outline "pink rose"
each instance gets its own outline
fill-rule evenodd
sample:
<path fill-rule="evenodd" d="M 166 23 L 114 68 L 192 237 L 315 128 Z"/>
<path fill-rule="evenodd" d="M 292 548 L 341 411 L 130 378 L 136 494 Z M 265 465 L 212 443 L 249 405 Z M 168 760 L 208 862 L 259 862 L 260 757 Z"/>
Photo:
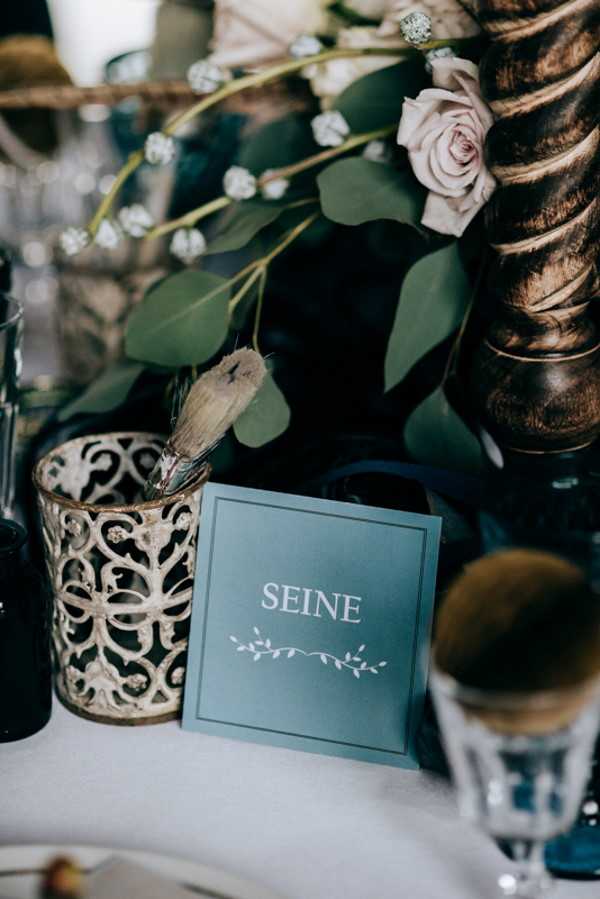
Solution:
<path fill-rule="evenodd" d="M 470 61 L 454 57 L 440 57 L 431 61 L 434 87 L 421 91 L 416 99 L 407 98 L 404 102 L 397 140 L 399 144 L 406 147 L 415 176 L 429 191 L 421 223 L 440 233 L 461 236 L 469 223 L 494 192 L 495 180 L 486 168 L 483 151 L 484 139 L 493 121 L 491 112 L 481 97 L 477 66 Z"/>

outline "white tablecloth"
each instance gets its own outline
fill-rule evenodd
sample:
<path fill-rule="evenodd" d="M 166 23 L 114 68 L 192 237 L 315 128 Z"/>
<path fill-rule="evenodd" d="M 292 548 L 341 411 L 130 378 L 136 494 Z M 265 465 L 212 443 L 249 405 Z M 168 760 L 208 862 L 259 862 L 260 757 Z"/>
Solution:
<path fill-rule="evenodd" d="M 451 790 L 445 781 L 432 775 L 239 742 L 184 732 L 175 723 L 137 728 L 120 728 L 87 722 L 69 713 L 55 700 L 52 720 L 42 732 L 20 743 L 0 745 L 0 845 L 31 843 L 87 844 L 172 854 L 224 869 L 270 887 L 289 899 L 497 899 L 496 878 L 511 866 L 491 842 L 458 820 Z M 26 378 L 41 371 L 57 370 L 50 355 L 51 331 L 33 323 L 26 358 Z M 599 883 L 561 882 L 552 899 L 599 899 Z"/>
<path fill-rule="evenodd" d="M 496 899 L 495 879 L 510 866 L 492 843 L 457 819 L 451 790 L 443 780 L 428 774 L 215 738 L 182 731 L 176 723 L 134 728 L 121 728 L 91 723 L 72 715 L 56 701 L 51 722 L 42 732 L 20 743 L 0 745 L 0 845 L 28 843 L 83 843 L 172 854 L 225 869 L 270 887 L 291 899 Z M 598 899 L 600 888 L 597 883 L 561 882 L 554 899 Z"/>

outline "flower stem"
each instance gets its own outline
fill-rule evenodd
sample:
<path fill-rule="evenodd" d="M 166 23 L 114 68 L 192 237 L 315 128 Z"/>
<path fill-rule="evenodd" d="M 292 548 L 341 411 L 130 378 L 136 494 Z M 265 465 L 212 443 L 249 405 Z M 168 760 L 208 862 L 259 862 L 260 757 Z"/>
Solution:
<path fill-rule="evenodd" d="M 181 227 L 191 227 L 202 219 L 215 212 L 231 204 L 232 200 L 227 196 L 223 195 L 195 209 L 176 219 L 165 223 L 147 232 L 144 239 L 155 239 Z"/>
<path fill-rule="evenodd" d="M 229 302 L 229 310 L 230 316 L 252 286 L 266 270 L 269 264 L 315 222 L 320 215 L 319 210 L 305 219 L 287 233 L 281 242 L 274 247 L 269 253 L 251 263 L 228 282 L 230 286 L 242 279 L 247 274 L 251 275 Z"/>
<path fill-rule="evenodd" d="M 289 178 L 299 173 L 310 169 L 328 160 L 348 152 L 373 140 L 389 136 L 397 129 L 395 124 L 353 136 L 337 147 L 327 149 L 297 162 L 273 171 L 268 175 L 258 179 L 259 188 L 278 178 Z M 190 227 L 209 215 L 230 205 L 233 201 L 228 197 L 224 195 L 197 208 L 174 220 L 165 223 L 151 230 L 145 235 L 145 239 L 155 239 L 182 227 Z M 315 200 L 309 199 L 303 199 L 291 204 L 287 208 L 293 208 Z"/>
<path fill-rule="evenodd" d="M 258 182 L 261 186 L 279 178 L 290 177 L 320 164 L 325 161 L 343 154 L 357 147 L 374 140 L 386 137 L 397 130 L 398 124 L 394 124 L 353 136 L 338 146 L 327 149 L 296 163 L 274 170 L 267 176 L 260 178 Z"/>
<path fill-rule="evenodd" d="M 255 283 L 262 275 L 264 270 L 262 264 L 262 260 L 257 260 L 254 265 L 254 270 L 241 287 L 229 301 L 229 314 L 231 315 L 237 306 L 246 295 Z M 239 277 L 235 279 L 239 281 Z"/>
<path fill-rule="evenodd" d="M 279 255 L 306 230 L 318 219 L 321 214 L 319 210 L 305 219 L 291 230 L 281 242 L 277 245 L 262 259 L 262 263 L 267 266 Z"/>
<path fill-rule="evenodd" d="M 131 154 L 126 163 L 121 169 L 117 175 L 110 189 L 101 202 L 87 229 L 93 238 L 96 234 L 100 224 L 109 211 L 115 198 L 122 186 L 131 174 L 137 169 L 144 159 L 144 154 L 142 149 Z"/>
<path fill-rule="evenodd" d="M 268 271 L 266 267 L 260 268 L 260 274 L 257 299 L 257 303 L 252 338 L 252 345 L 256 352 L 260 354 L 260 350 L 258 340 L 263 304 Z"/>
<path fill-rule="evenodd" d="M 311 56 L 300 59 L 289 60 L 262 71 L 246 75 L 228 82 L 218 89 L 173 118 L 163 129 L 163 133 L 171 135 L 193 118 L 224 100 L 248 88 L 259 87 L 278 79 L 295 73 L 310 65 L 337 59 L 373 56 L 413 57 L 428 50 L 447 46 L 456 48 L 473 43 L 473 38 L 431 40 L 417 48 L 409 45 L 396 47 L 332 48 Z M 88 225 L 88 230 L 93 238 L 101 221 L 108 213 L 120 189 L 129 176 L 141 165 L 145 157 L 143 149 L 132 154 L 117 175 L 114 183 Z"/>
<path fill-rule="evenodd" d="M 174 117 L 163 129 L 165 134 L 173 134 L 182 126 L 199 114 L 226 99 L 244 90 L 262 86 L 270 82 L 293 74 L 308 66 L 341 58 L 350 58 L 364 56 L 413 56 L 421 50 L 432 49 L 452 43 L 447 40 L 429 42 L 420 46 L 419 50 L 407 44 L 402 47 L 331 48 L 316 54 L 298 59 L 289 59 L 270 68 L 234 79 L 224 84 L 221 88 L 206 96 L 188 109 Z"/>

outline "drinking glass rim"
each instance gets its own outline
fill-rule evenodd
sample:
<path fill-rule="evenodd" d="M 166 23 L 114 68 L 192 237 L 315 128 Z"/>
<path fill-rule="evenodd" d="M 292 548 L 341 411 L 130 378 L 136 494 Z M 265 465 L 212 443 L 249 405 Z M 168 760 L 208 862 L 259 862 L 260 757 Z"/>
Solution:
<path fill-rule="evenodd" d="M 18 300 L 9 294 L 0 293 L 0 296 L 6 301 L 9 306 L 9 315 L 5 318 L 0 319 L 0 331 L 7 329 L 18 322 L 22 318 L 24 309 L 23 304 Z M 10 311 L 10 307 L 14 307 L 12 313 Z"/>
<path fill-rule="evenodd" d="M 503 710 L 512 711 L 526 710 L 533 707 L 537 710 L 552 709 L 569 697 L 588 692 L 600 695 L 600 672 L 595 676 L 576 685 L 547 690 L 505 691 L 488 690 L 463 684 L 437 667 L 433 653 L 431 661 L 430 677 L 436 688 L 443 695 L 465 705 L 499 711 Z"/>

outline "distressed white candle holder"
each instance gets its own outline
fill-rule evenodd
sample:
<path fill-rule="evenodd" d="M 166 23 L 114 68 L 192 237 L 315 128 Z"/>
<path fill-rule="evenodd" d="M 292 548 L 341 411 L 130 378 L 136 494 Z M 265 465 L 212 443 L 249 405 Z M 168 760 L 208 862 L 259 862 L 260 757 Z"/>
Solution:
<path fill-rule="evenodd" d="M 128 725 L 156 723 L 177 717 L 180 711 L 189 628 L 195 561 L 195 547 L 202 489 L 211 472 L 208 465 L 193 485 L 176 495 L 149 502 L 135 501 L 163 446 L 164 438 L 151 433 L 112 433 L 69 440 L 41 459 L 34 471 L 42 519 L 45 555 L 54 598 L 53 643 L 56 667 L 55 682 L 59 698 L 72 712 L 95 721 Z"/>

